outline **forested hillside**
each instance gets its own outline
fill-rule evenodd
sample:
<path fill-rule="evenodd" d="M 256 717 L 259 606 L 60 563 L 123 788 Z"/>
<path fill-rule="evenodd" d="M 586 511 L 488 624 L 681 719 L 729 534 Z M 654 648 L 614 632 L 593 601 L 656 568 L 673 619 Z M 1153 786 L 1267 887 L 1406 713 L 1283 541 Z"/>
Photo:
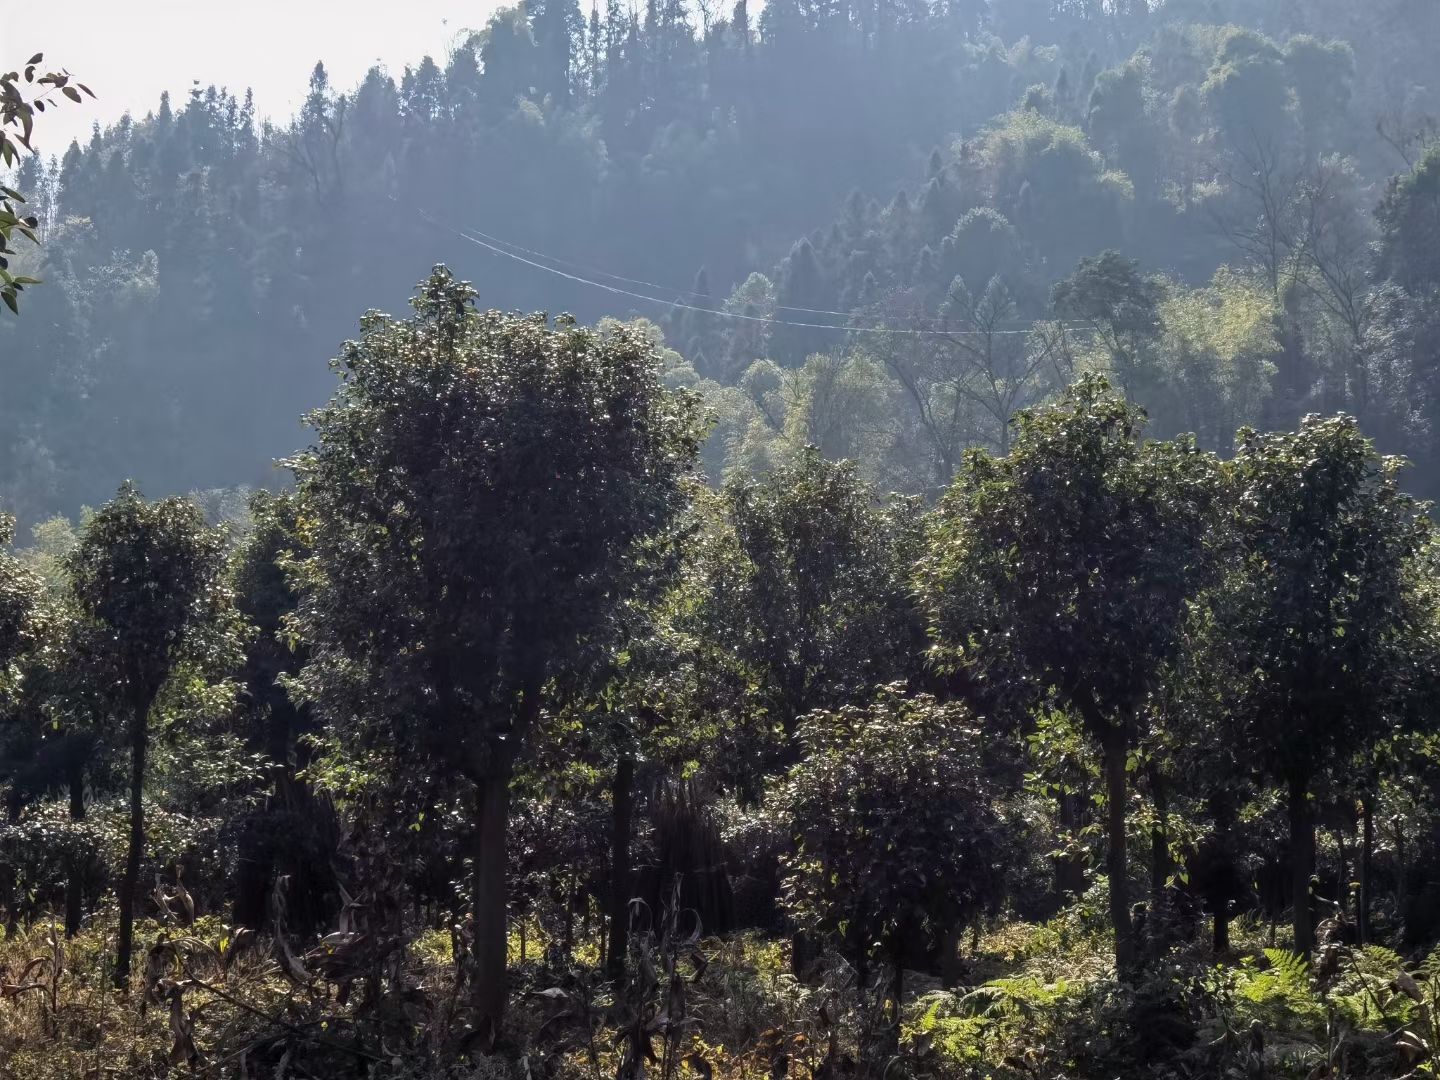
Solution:
<path fill-rule="evenodd" d="M 0 78 L 0 156 L 20 163 L 0 202 L 0 997 L 0 1080 L 210 1079 L 807 1080 L 1403 1080 L 1440 1074 L 1440 543 L 1428 498 L 1440 492 L 1440 7 L 1429 0 L 976 0 L 592 8 L 549 0 L 501 12 L 447 56 L 336 88 L 317 65 L 303 110 L 283 126 L 259 123 L 244 92 L 204 87 L 112 126 L 50 164 L 24 151 L 47 106 L 84 108 L 87 88 L 39 57 Z"/>
<path fill-rule="evenodd" d="M 968 445 L 997 445 L 1013 407 L 1041 398 L 1079 367 L 1112 367 L 1165 431 L 1193 430 L 1218 447 L 1241 421 L 1287 427 L 1309 410 L 1351 410 L 1385 447 L 1431 462 L 1435 160 L 1425 158 L 1440 94 L 1428 66 L 1440 15 L 1426 0 L 1118 3 L 770 4 L 758 13 L 670 3 L 586 10 L 562 1 L 501 14 L 453 54 L 337 88 L 317 66 L 304 110 L 285 127 L 258 126 L 242 88 L 197 88 L 75 145 L 52 167 L 28 158 L 19 181 L 45 225 L 44 279 L 24 320 L 0 322 L 0 348 L 8 367 L 0 477 L 7 504 L 27 522 L 101 501 L 128 475 L 160 493 L 274 482 L 269 462 L 306 441 L 296 418 L 328 393 L 324 363 L 367 308 L 393 309 L 439 260 L 474 282 L 486 307 L 653 319 L 680 355 L 674 380 L 699 381 L 722 422 L 706 460 L 715 476 L 813 441 L 831 456 L 856 456 L 881 487 L 934 494 Z M 1115 266 L 1057 306 L 1050 288 L 1107 248 L 1137 263 Z M 813 325 L 931 329 L 941 334 L 850 334 Z M 1085 332 L 1015 334 L 1043 319 Z"/>

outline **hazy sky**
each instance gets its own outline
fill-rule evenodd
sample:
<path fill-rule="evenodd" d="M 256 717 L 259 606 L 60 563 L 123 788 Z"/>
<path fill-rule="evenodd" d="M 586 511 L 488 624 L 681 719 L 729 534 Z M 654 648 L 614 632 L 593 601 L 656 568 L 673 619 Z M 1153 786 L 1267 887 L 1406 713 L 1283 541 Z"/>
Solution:
<path fill-rule="evenodd" d="M 161 91 L 169 89 L 178 106 L 194 80 L 228 86 L 239 96 L 247 86 L 254 89 L 258 113 L 279 119 L 288 116 L 303 98 L 312 64 L 323 59 L 337 87 L 351 88 L 378 59 L 396 75 L 427 53 L 442 57 L 462 29 L 482 27 L 499 0 L 212 0 L 42 0 L 24 5 L 21 15 L 0 20 L 0 65 L 13 70 L 35 52 L 44 51 L 47 64 L 65 68 L 95 91 L 100 99 L 46 114 L 36 132 L 36 144 L 46 153 L 61 153 L 72 137 L 87 138 L 92 122 L 111 123 L 128 110 L 138 119 L 157 105 Z"/>

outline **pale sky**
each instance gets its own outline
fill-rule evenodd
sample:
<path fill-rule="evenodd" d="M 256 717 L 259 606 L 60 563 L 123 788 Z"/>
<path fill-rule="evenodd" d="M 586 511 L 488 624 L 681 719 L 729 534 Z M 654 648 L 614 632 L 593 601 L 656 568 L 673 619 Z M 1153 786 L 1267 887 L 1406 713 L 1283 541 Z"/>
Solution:
<path fill-rule="evenodd" d="M 396 76 L 427 53 L 442 59 L 462 30 L 482 28 L 499 0 L 211 0 L 39 0 L 0 20 L 0 63 L 6 71 L 16 69 L 35 52 L 44 52 L 46 65 L 66 68 L 99 97 L 78 107 L 65 101 L 57 112 L 47 112 L 36 127 L 35 145 L 45 153 L 62 153 L 72 138 L 87 139 L 93 121 L 110 124 L 128 110 L 137 120 L 156 107 L 161 91 L 168 89 L 178 110 L 195 80 L 227 86 L 240 97 L 247 86 L 254 89 L 258 114 L 280 120 L 289 116 L 303 99 L 310 71 L 317 60 L 324 60 L 334 86 L 349 90 L 377 60 Z"/>

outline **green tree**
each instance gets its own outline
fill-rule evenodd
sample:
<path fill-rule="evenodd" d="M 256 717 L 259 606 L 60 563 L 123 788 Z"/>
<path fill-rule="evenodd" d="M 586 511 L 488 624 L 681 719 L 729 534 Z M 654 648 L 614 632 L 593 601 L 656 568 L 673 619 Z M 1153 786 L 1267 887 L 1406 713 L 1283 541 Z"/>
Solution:
<path fill-rule="evenodd" d="M 1282 53 L 1270 40 L 1255 32 L 1233 26 L 1224 37 L 1202 88 L 1202 94 L 1227 147 L 1245 159 L 1257 154 L 1274 156 L 1288 138 L 1290 125 L 1288 79 Z"/>
<path fill-rule="evenodd" d="M 235 888 L 234 917 L 237 924 L 257 928 L 267 924 L 268 900 L 277 876 L 289 876 L 287 898 L 288 926 L 300 932 L 319 923 L 324 892 L 331 887 L 326 850 L 319 840 L 330 820 L 299 774 L 311 756 L 304 737 L 315 732 L 311 711 L 293 699 L 286 684 L 301 671 L 308 654 L 290 624 L 299 602 L 292 569 L 307 554 L 298 536 L 299 506 L 294 494 L 259 491 L 248 503 L 253 525 L 232 561 L 231 572 L 236 608 L 249 627 L 240 674 L 246 748 L 263 756 L 269 771 L 270 791 L 266 807 L 251 816 L 243 828 Z"/>
<path fill-rule="evenodd" d="M 1440 145 L 1436 145 L 1406 174 L 1392 180 L 1377 213 L 1381 231 L 1380 270 L 1418 296 L 1440 284 Z"/>
<path fill-rule="evenodd" d="M 1097 256 L 1082 258 L 1070 275 L 1056 284 L 1052 291 L 1052 306 L 1061 318 L 1083 322 L 1091 329 L 1107 354 L 1108 367 L 1127 394 L 1133 394 L 1145 346 L 1160 329 L 1159 310 L 1164 291 L 1156 282 L 1143 276 L 1138 262 L 1111 249 Z"/>
<path fill-rule="evenodd" d="M 114 707 L 125 715 L 131 760 L 128 849 L 119 895 L 120 922 L 114 982 L 122 990 L 130 986 L 134 913 L 145 842 L 144 793 L 153 708 L 169 679 L 187 663 L 211 658 L 228 644 L 230 594 L 224 582 L 224 536 L 207 525 L 198 506 L 177 497 L 149 503 L 128 483 L 90 519 L 68 563 L 79 624 L 92 652 L 113 677 Z"/>
<path fill-rule="evenodd" d="M 723 494 L 741 562 L 734 573 L 714 582 L 711 639 L 726 645 L 750 672 L 756 688 L 747 705 L 761 721 L 760 730 L 782 740 L 781 759 L 792 760 L 793 747 L 784 747 L 800 716 L 817 708 L 834 708 L 863 696 L 872 687 L 910 676 L 918 654 L 921 626 L 908 594 L 908 566 L 917 541 L 916 517 L 910 504 L 883 505 L 860 478 L 853 463 L 825 461 L 812 447 L 759 479 L 740 478 L 728 484 Z"/>
<path fill-rule="evenodd" d="M 1227 455 L 1233 448 L 1234 434 L 1240 427 L 1259 422 L 1275 376 L 1275 358 L 1281 347 L 1277 333 L 1278 313 L 1273 295 L 1255 275 L 1241 275 L 1222 267 L 1208 287 L 1190 289 L 1180 285 L 1166 287 L 1158 304 L 1159 332 L 1143 349 L 1143 360 L 1137 380 L 1137 395 L 1145 402 L 1162 434 L 1184 431 L 1193 433 L 1202 447 Z"/>
<path fill-rule="evenodd" d="M 1149 192 L 1155 184 L 1160 166 L 1158 135 L 1146 112 L 1144 67 L 1133 61 L 1120 68 L 1101 72 L 1094 84 L 1088 106 L 1086 128 L 1091 140 L 1125 171 L 1143 192 Z"/>
<path fill-rule="evenodd" d="M 1297 433 L 1241 433 L 1235 459 L 1226 467 L 1226 524 L 1234 546 L 1225 560 L 1227 571 L 1207 601 L 1213 612 L 1212 665 L 1228 674 L 1227 705 L 1239 738 L 1251 749 L 1265 775 L 1285 792 L 1289 818 L 1294 947 L 1305 954 L 1314 946 L 1311 879 L 1315 871 L 1314 784 L 1327 767 L 1349 760 L 1384 724 L 1385 713 L 1394 707 L 1386 688 L 1416 685 L 1415 666 L 1430 662 L 1424 647 L 1432 638 L 1409 594 L 1414 578 L 1407 572 L 1431 530 L 1422 506 L 1399 488 L 1399 461 L 1379 457 L 1352 419 L 1307 417 Z"/>
<path fill-rule="evenodd" d="M 21 152 L 34 152 L 31 142 L 36 116 L 55 104 L 57 93 L 79 103 L 83 94 L 94 97 L 89 88 L 77 82 L 65 71 L 40 72 L 44 58 L 42 53 L 35 53 L 22 70 L 0 73 L 0 168 L 9 170 L 21 159 Z M 15 231 L 33 243 L 38 243 L 39 218 L 32 214 L 23 214 L 20 208 L 27 201 L 22 192 L 0 184 L 0 300 L 18 315 L 18 295 L 26 286 L 40 283 L 35 278 L 11 273 L 8 260 L 15 252 L 11 245 Z"/>
<path fill-rule="evenodd" d="M 512 772 L 540 715 L 546 683 L 584 666 L 638 572 L 636 545 L 665 529 L 683 505 L 680 481 L 692 470 L 701 433 L 691 399 L 664 391 L 654 348 L 646 336 L 619 326 L 603 335 L 560 321 L 477 312 L 470 286 L 438 267 L 413 302 L 415 316 L 403 322 L 372 312 L 337 364 L 343 381 L 330 405 L 313 415 L 318 447 L 295 461 L 302 503 L 300 535 L 314 550 L 305 567 L 309 593 L 299 612 L 313 654 L 302 678 L 332 725 L 344 728 L 353 716 L 378 726 L 399 768 L 469 785 L 473 828 L 474 1003 L 482 1023 L 498 1028 L 506 1002 L 506 842 Z"/>
<path fill-rule="evenodd" d="M 1102 378 L 1082 378 L 1057 404 L 1018 414 L 1011 454 L 1003 459 L 976 450 L 939 506 L 918 575 L 936 644 L 935 659 L 983 684 L 989 664 L 1027 673 L 1036 695 L 1053 688 L 1101 746 L 1106 802 L 1106 862 L 1117 967 L 1128 975 L 1138 960 L 1130 913 L 1126 849 L 1127 771 L 1142 711 L 1166 664 L 1179 650 L 1187 605 L 1208 565 L 1207 539 L 1213 510 L 1215 463 L 1188 441 L 1143 442 L 1144 413 L 1114 394 Z"/>
<path fill-rule="evenodd" d="M 981 763 L 982 736 L 977 721 L 962 703 L 941 704 L 929 696 L 906 697 L 901 686 L 882 687 L 873 703 L 811 713 L 802 720 L 797 733 L 805 752 L 779 789 L 775 813 L 793 835 L 793 850 L 784 860 L 782 903 L 801 927 L 818 937 L 838 942 L 855 966 L 862 989 L 876 965 L 889 964 L 893 1023 L 899 1028 L 905 962 L 919 946 L 940 947 L 958 929 L 996 906 L 1003 895 L 1005 842 Z"/>
<path fill-rule="evenodd" d="M 1352 96 L 1355 71 L 1355 57 L 1352 48 L 1343 41 L 1322 41 L 1310 35 L 1300 34 L 1291 38 L 1285 45 L 1284 63 L 1295 92 L 1307 156 L 1316 157 L 1330 135 L 1344 132 L 1348 119 L 1348 111 Z"/>

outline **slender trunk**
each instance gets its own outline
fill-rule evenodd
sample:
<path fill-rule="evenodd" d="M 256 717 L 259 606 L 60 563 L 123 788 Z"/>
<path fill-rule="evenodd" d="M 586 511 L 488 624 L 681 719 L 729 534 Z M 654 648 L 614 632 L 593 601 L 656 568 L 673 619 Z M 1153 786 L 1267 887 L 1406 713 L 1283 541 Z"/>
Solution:
<path fill-rule="evenodd" d="M 514 756 L 539 718 L 541 682 L 537 680 L 525 685 L 508 743 L 491 746 L 488 766 L 476 782 L 472 911 L 474 922 L 473 956 L 474 979 L 472 1000 L 480 1027 L 492 1040 L 499 1037 L 508 999 L 508 868 L 507 835 Z"/>
<path fill-rule="evenodd" d="M 811 955 L 808 936 L 798 930 L 792 934 L 791 941 L 790 974 L 797 979 L 803 979 L 810 965 Z"/>
<path fill-rule="evenodd" d="M 610 889 L 608 954 L 606 968 L 607 976 L 614 981 L 623 978 L 628 952 L 629 907 L 632 896 L 631 842 L 635 764 L 633 756 L 624 753 L 618 761 L 612 783 L 611 877 Z"/>
<path fill-rule="evenodd" d="M 509 769 L 497 771 L 477 784 L 475 809 L 476 819 L 473 886 L 475 1002 L 482 1023 L 488 1020 L 493 1033 L 498 1033 L 507 1001 L 507 861 L 506 846 L 510 792 Z"/>
<path fill-rule="evenodd" d="M 287 702 L 271 698 L 263 738 L 263 750 L 268 759 L 272 788 L 267 807 L 254 819 L 241 839 L 232 917 L 237 924 L 254 929 L 262 929 L 268 921 L 268 899 L 280 870 L 278 865 L 283 839 L 277 836 L 273 824 L 275 816 L 286 809 L 294 776 L 290 762 L 291 710 Z M 290 921 L 293 929 L 308 930 L 312 921 L 311 882 L 292 872 Z M 295 863 L 292 850 L 291 864 Z M 422 900 L 417 896 L 417 907 Z"/>
<path fill-rule="evenodd" d="M 1084 892 L 1085 885 L 1085 869 L 1079 854 L 1062 854 L 1056 857 L 1054 885 L 1057 909 Z M 1059 824 L 1068 838 L 1073 836 L 1082 825 L 1077 807 L 1078 798 L 1070 792 L 1061 792 L 1057 797 L 1057 815 Z"/>
<path fill-rule="evenodd" d="M 1228 953 L 1230 949 L 1230 902 L 1227 898 L 1221 900 L 1216 904 L 1213 915 L 1213 951 L 1216 956 L 1222 956 Z"/>
<path fill-rule="evenodd" d="M 1130 910 L 1126 839 L 1127 764 L 1128 742 L 1124 728 L 1109 724 L 1103 734 L 1104 771 L 1106 790 L 1106 830 L 1107 842 L 1106 865 L 1109 882 L 1109 909 L 1115 937 L 1115 958 L 1117 971 L 1125 978 L 1135 973 L 1138 958 Z"/>
<path fill-rule="evenodd" d="M 65 936 L 71 939 L 78 933 L 83 915 L 83 881 L 87 860 L 85 854 L 77 850 L 69 858 L 68 875 L 65 903 Z M 70 821 L 83 822 L 86 815 L 84 795 L 84 757 L 78 753 L 68 768 L 69 804 Z"/>
<path fill-rule="evenodd" d="M 1315 856 L 1315 834 L 1309 799 L 1308 784 L 1304 779 L 1296 777 L 1289 780 L 1288 803 L 1292 897 L 1292 922 L 1295 952 L 1308 957 L 1313 950 L 1312 880 Z"/>
<path fill-rule="evenodd" d="M 901 1031 L 903 1011 L 902 1007 L 904 988 L 904 973 L 903 946 L 896 950 L 892 991 L 893 1007 L 891 1029 L 891 1037 L 894 1043 L 898 1047 Z"/>
<path fill-rule="evenodd" d="M 1165 925 L 1168 915 L 1165 902 L 1169 879 L 1173 871 L 1168 830 L 1168 788 L 1159 767 L 1152 762 L 1148 769 L 1148 780 L 1154 807 L 1155 819 L 1151 829 L 1151 904 L 1150 923 L 1158 938 Z"/>
<path fill-rule="evenodd" d="M 133 708 L 131 739 L 132 763 L 130 790 L 130 818 L 129 845 L 119 893 L 119 925 L 114 982 L 115 987 L 123 992 L 129 990 L 133 947 L 134 910 L 145 836 L 144 825 L 143 790 L 148 746 L 148 723 L 149 701 L 148 696 Z"/>
<path fill-rule="evenodd" d="M 1333 833 L 1337 849 L 1337 858 L 1338 864 L 1336 882 L 1335 900 L 1338 913 L 1343 918 L 1349 911 L 1349 879 L 1348 870 L 1349 860 L 1345 840 L 1345 831 L 1342 825 L 1336 828 Z"/>
<path fill-rule="evenodd" d="M 563 898 L 562 951 L 568 962 L 573 954 L 574 938 L 574 912 L 576 895 L 575 874 L 572 868 L 569 878 L 563 888 Z"/>
<path fill-rule="evenodd" d="M 960 955 L 964 930 L 964 927 L 957 924 L 946 929 L 942 937 L 940 962 L 942 983 L 946 987 L 952 989 L 959 986 L 963 975 L 963 966 Z"/>
<path fill-rule="evenodd" d="M 1215 795 L 1210 800 L 1209 807 L 1214 826 L 1215 857 L 1222 862 L 1223 869 L 1219 873 L 1219 881 L 1214 880 L 1214 867 L 1212 871 L 1208 899 L 1213 921 L 1213 951 L 1217 957 L 1227 954 L 1230 949 L 1230 928 L 1232 893 L 1232 854 L 1231 845 L 1232 809 L 1224 795 Z"/>
<path fill-rule="evenodd" d="M 1408 925 L 1408 919 L 1405 914 L 1408 907 L 1409 891 L 1409 880 L 1407 846 L 1405 842 L 1405 829 L 1397 828 L 1394 834 L 1395 860 L 1395 908 Z M 1409 928 L 1407 924 L 1405 930 L 1408 935 Z"/>
<path fill-rule="evenodd" d="M 1358 867 L 1359 894 L 1357 900 L 1357 933 L 1359 944 L 1370 944 L 1370 901 L 1373 878 L 1373 856 L 1375 840 L 1372 797 L 1368 789 L 1362 797 L 1362 848 Z"/>
<path fill-rule="evenodd" d="M 3 896 L 6 914 L 4 928 L 6 937 L 17 936 L 20 923 L 21 913 L 20 877 L 18 867 L 14 865 L 7 865 L 0 868 L 3 872 Z M 19 789 L 13 786 L 6 802 L 6 818 L 11 827 L 18 824 L 23 807 L 23 799 Z"/>

